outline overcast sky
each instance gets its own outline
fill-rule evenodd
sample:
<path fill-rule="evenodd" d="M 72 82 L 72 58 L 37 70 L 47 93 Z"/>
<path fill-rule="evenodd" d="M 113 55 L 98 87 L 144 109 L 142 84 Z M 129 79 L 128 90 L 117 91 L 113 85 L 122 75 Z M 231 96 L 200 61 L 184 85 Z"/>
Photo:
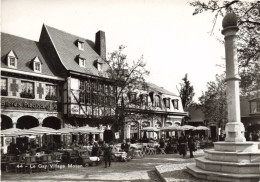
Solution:
<path fill-rule="evenodd" d="M 37 41 L 38 41 L 43 23 L 69 33 L 77 35 L 94 41 L 96 32 L 101 29 L 106 33 L 107 53 L 117 49 L 119 45 L 123 45 L 127 46 L 126 53 L 130 60 L 137 60 L 142 54 L 147 64 L 147 70 L 151 71 L 147 80 L 177 94 L 176 85 L 180 88 L 179 84 L 186 73 L 188 73 L 188 77 L 194 87 L 196 100 L 206 88 L 206 83 L 215 79 L 215 75 L 224 71 L 215 65 L 224 64 L 224 46 L 216 40 L 216 36 L 223 38 L 220 33 L 221 27 L 221 21 L 220 19 L 215 28 L 215 35 L 211 37 L 210 32 L 212 28 L 213 14 L 208 13 L 195 16 L 192 15 L 194 8 L 190 6 L 187 1 L 183 0 L 86 0 L 2 0 L 2 12 L 1 31 L 7 33 Z"/>

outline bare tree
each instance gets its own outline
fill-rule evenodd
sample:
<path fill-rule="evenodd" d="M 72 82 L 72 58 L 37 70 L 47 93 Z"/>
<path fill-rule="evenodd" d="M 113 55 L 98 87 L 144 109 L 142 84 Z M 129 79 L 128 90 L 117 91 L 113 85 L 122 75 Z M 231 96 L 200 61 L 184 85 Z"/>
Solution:
<path fill-rule="evenodd" d="M 114 94 L 115 101 L 113 102 L 111 107 L 115 109 L 114 118 L 114 122 L 116 130 L 117 129 L 124 125 L 124 119 L 126 115 L 126 109 L 129 104 L 129 93 L 137 89 L 141 89 L 146 87 L 145 76 L 149 75 L 149 71 L 145 69 L 146 64 L 142 56 L 136 61 L 128 62 L 127 55 L 123 53 L 125 46 L 120 45 L 117 50 L 109 54 L 108 58 L 106 62 L 109 66 L 107 73 L 109 78 L 113 83 L 114 87 L 116 88 Z M 135 105 L 142 101 L 138 100 L 140 99 L 135 99 Z"/>

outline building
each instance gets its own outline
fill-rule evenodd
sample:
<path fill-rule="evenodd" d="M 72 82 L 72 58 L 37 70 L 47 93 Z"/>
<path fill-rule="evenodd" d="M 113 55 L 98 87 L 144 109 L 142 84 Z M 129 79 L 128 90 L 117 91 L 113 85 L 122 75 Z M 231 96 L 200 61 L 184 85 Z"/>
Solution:
<path fill-rule="evenodd" d="M 14 127 L 15 128 L 28 129 L 37 126 L 47 126 L 56 129 L 61 128 L 63 123 L 61 105 L 62 100 L 61 90 L 65 80 L 61 72 L 52 65 L 47 56 L 47 55 L 38 42 L 3 33 L 1 35 L 1 130 Z M 4 145 L 5 142 L 1 144 Z"/>
<path fill-rule="evenodd" d="M 113 117 L 115 114 L 115 93 L 117 90 L 113 81 L 108 78 L 107 71 L 109 67 L 104 60 L 106 57 L 106 43 L 105 34 L 102 30 L 97 32 L 95 42 L 57 29 L 44 24 L 41 31 L 40 37 L 38 42 L 3 33 L 1 35 L 1 48 L 2 46 L 1 58 L 1 129 L 14 128 L 26 129 L 38 126 L 46 126 L 56 129 L 63 128 L 65 124 L 70 124 L 76 126 L 81 126 L 88 125 L 100 127 L 113 123 Z M 139 113 L 148 115 L 153 118 L 145 121 L 133 120 L 126 118 L 127 123 L 139 123 L 139 126 L 163 126 L 181 122 L 182 117 L 186 114 L 183 110 L 179 97 L 164 89 L 152 84 L 148 84 L 148 86 L 142 95 L 142 99 L 146 101 L 147 107 L 132 107 L 132 96 L 139 97 L 138 93 L 134 96 L 134 92 L 126 93 L 129 97 L 127 111 L 130 115 L 133 113 Z"/>
<path fill-rule="evenodd" d="M 248 134 L 254 132 L 254 131 L 259 132 L 260 130 L 260 84 L 259 82 L 255 90 L 250 92 L 247 96 L 242 96 L 240 97 L 241 103 L 240 109 L 241 111 L 241 120 L 243 123 L 245 127 L 246 133 L 246 137 L 248 137 Z"/>
<path fill-rule="evenodd" d="M 173 93 L 168 91 L 167 90 L 152 83 L 147 83 L 147 84 L 129 92 L 128 93 L 128 97 L 129 99 L 126 105 L 126 113 L 125 123 L 126 121 L 125 130 L 125 134 L 124 138 L 128 139 L 130 138 L 141 139 L 143 136 L 142 128 L 146 127 L 152 127 L 159 128 L 167 126 L 181 125 L 183 117 L 188 115 L 188 113 L 183 111 L 182 103 L 180 97 Z M 159 138 L 158 133 L 148 132 L 148 138 Z"/>

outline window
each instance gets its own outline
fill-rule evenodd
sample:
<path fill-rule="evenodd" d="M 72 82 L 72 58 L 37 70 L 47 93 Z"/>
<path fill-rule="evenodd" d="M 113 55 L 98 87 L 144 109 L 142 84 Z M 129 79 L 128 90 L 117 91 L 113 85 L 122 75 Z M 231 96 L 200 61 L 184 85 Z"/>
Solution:
<path fill-rule="evenodd" d="M 155 101 L 154 106 L 156 107 L 160 107 L 160 96 L 158 95 L 155 96 Z"/>
<path fill-rule="evenodd" d="M 57 100 L 57 86 L 55 85 L 46 85 L 46 95 L 45 99 L 48 100 Z"/>
<path fill-rule="evenodd" d="M 41 71 L 40 67 L 41 69 L 40 64 L 40 63 L 35 63 L 35 70 L 37 71 Z"/>
<path fill-rule="evenodd" d="M 38 57 L 35 57 L 33 60 L 33 70 L 36 72 L 40 73 L 41 71 L 41 63 Z"/>
<path fill-rule="evenodd" d="M 80 58 L 79 56 L 79 66 L 81 67 L 85 67 L 85 59 L 84 58 Z"/>
<path fill-rule="evenodd" d="M 132 103 L 136 102 L 136 97 L 137 93 L 135 92 L 130 92 L 129 95 L 129 102 Z"/>
<path fill-rule="evenodd" d="M 170 98 L 164 98 L 164 103 L 166 108 L 170 108 Z"/>
<path fill-rule="evenodd" d="M 104 94 L 104 85 L 105 84 L 101 83 L 99 85 L 99 90 L 101 94 Z"/>
<path fill-rule="evenodd" d="M 178 99 L 175 99 L 173 100 L 172 101 L 174 109 L 178 109 Z"/>
<path fill-rule="evenodd" d="M 80 91 L 79 96 L 79 101 L 80 103 L 84 103 L 85 102 L 85 98 L 84 93 L 83 91 Z"/>
<path fill-rule="evenodd" d="M 16 67 L 16 61 L 15 57 L 10 57 L 10 66 L 12 67 Z"/>
<path fill-rule="evenodd" d="M 81 90 L 85 90 L 85 86 L 84 81 L 80 80 L 79 89 Z"/>
<path fill-rule="evenodd" d="M 98 104 L 98 98 L 96 93 L 92 93 L 92 104 L 95 104 L 93 105 Z"/>
<path fill-rule="evenodd" d="M 148 104 L 148 95 L 144 94 L 141 94 L 140 96 L 141 100 L 141 104 L 145 106 L 149 105 Z"/>
<path fill-rule="evenodd" d="M 32 82 L 22 81 L 21 84 L 22 91 L 20 95 L 21 97 L 26 98 L 35 98 L 34 91 L 34 83 Z"/>
<path fill-rule="evenodd" d="M 99 63 L 98 61 L 97 66 L 98 71 L 102 71 L 102 63 Z"/>
<path fill-rule="evenodd" d="M 89 92 L 87 92 L 85 96 L 86 98 L 86 104 L 91 104 L 91 93 Z"/>
<path fill-rule="evenodd" d="M 79 40 L 78 39 L 78 44 L 77 42 L 79 50 L 84 50 L 84 42 Z"/>
<path fill-rule="evenodd" d="M 17 68 L 17 57 L 13 51 L 11 50 L 8 54 L 7 58 L 8 66 L 9 67 L 13 68 Z"/>
<path fill-rule="evenodd" d="M 1 78 L 1 96 L 7 96 L 7 78 Z"/>

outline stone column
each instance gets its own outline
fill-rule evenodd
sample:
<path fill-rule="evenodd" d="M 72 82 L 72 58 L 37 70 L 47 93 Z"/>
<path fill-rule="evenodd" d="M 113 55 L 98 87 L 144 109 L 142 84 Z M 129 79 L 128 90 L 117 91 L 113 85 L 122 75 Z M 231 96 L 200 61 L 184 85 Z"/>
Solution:
<path fill-rule="evenodd" d="M 239 88 L 239 84 L 240 78 L 238 72 L 237 48 L 236 45 L 236 34 L 238 30 L 237 23 L 237 16 L 233 13 L 228 13 L 224 18 L 222 24 L 223 28 L 222 33 L 225 38 L 225 47 L 226 67 L 226 71 L 227 93 L 227 102 L 228 118 L 228 122 L 225 128 L 226 133 L 226 137 L 225 142 L 246 142 L 244 135 L 245 128 L 241 122 L 240 107 Z"/>

